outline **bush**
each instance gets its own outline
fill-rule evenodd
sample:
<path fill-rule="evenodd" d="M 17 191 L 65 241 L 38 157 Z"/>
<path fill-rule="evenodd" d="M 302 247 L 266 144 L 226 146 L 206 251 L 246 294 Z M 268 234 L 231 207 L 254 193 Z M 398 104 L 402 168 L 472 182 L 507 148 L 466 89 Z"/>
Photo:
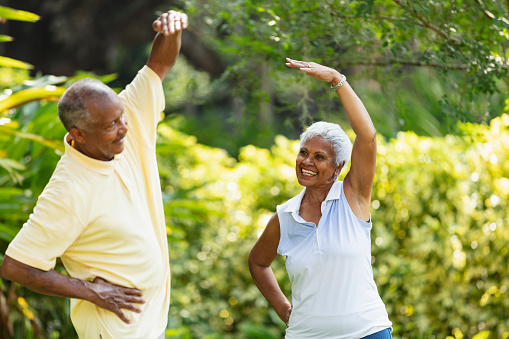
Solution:
<path fill-rule="evenodd" d="M 507 338 L 509 334 L 508 262 L 509 242 L 507 203 L 509 192 L 509 154 L 505 145 L 509 144 L 509 115 L 492 120 L 490 126 L 462 125 L 462 135 L 432 138 L 420 137 L 412 133 L 399 133 L 396 139 L 378 139 L 378 161 L 372 199 L 373 239 L 372 255 L 375 279 L 394 325 L 394 337 L 399 338 L 467 338 L 478 337 Z M 247 265 L 248 253 L 278 204 L 297 194 L 301 188 L 296 184 L 294 164 L 298 143 L 278 135 L 271 150 L 248 146 L 241 150 L 238 160 L 231 158 L 225 151 L 198 144 L 195 137 L 182 134 L 171 128 L 171 120 L 159 125 L 158 156 L 168 230 L 172 276 L 172 299 L 167 336 L 174 338 L 238 338 L 281 337 L 285 327 L 252 282 Z M 26 220 L 37 195 L 46 183 L 49 170 L 33 171 L 53 168 L 57 157 L 55 152 L 43 152 L 41 146 L 27 142 L 20 153 L 20 143 L 13 143 L 4 135 L 0 140 L 0 150 L 27 168 L 18 170 L 23 180 L 16 189 L 11 182 L 0 187 L 0 197 L 15 196 L 19 207 L 15 217 L 1 216 L 2 230 L 20 229 L 22 220 Z M 39 333 L 42 338 L 66 336 L 73 332 L 63 303 L 53 298 L 35 294 L 0 281 L 1 292 L 11 303 L 10 321 L 17 333 Z M 272 266 L 284 292 L 289 296 L 291 289 L 281 257 Z M 54 102 L 37 113 L 37 121 L 45 121 L 44 115 L 54 116 Z M 0 244 L 4 249 L 11 237 L 6 232 L 0 238 Z M 50 133 L 49 139 L 62 140 L 53 129 L 46 133 L 42 128 L 39 134 Z M 12 203 L 0 205 L 11 210 L 16 208 Z M 19 129 L 32 126 L 28 119 Z"/>

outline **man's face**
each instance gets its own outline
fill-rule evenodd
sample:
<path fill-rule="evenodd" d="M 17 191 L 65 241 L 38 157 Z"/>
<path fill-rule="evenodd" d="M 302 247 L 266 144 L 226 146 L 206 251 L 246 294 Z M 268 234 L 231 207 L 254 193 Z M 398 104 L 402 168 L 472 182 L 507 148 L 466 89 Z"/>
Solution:
<path fill-rule="evenodd" d="M 81 132 L 85 142 L 79 144 L 80 151 L 86 155 L 92 158 L 105 161 L 112 160 L 115 154 L 120 154 L 124 148 L 124 139 L 127 132 L 127 122 L 124 116 L 124 109 L 122 103 L 114 91 L 97 99 L 90 99 L 87 103 L 87 107 L 94 121 Z"/>

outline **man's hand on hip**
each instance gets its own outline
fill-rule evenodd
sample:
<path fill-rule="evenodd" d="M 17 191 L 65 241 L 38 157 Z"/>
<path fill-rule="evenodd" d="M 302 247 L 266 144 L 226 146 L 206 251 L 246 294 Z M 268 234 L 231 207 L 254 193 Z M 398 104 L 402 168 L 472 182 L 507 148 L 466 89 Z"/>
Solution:
<path fill-rule="evenodd" d="M 89 286 L 95 297 L 89 301 L 102 308 L 114 313 L 123 321 L 129 325 L 130 321 L 122 311 L 121 309 L 126 309 L 140 314 L 143 311 L 138 307 L 133 304 L 141 304 L 145 303 L 142 292 L 138 289 L 125 287 L 113 284 L 97 276 Z"/>

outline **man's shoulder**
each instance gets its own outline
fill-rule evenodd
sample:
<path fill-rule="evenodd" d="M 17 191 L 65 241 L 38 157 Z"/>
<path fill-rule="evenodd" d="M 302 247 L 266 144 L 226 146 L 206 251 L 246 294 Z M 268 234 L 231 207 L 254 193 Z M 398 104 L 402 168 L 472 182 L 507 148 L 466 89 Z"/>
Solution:
<path fill-rule="evenodd" d="M 60 200 L 65 200 L 70 203 L 65 205 L 72 205 L 71 200 L 75 197 L 88 195 L 87 191 L 91 188 L 91 180 L 87 170 L 65 155 L 64 154 L 59 161 L 49 181 L 44 190 L 43 194 L 50 194 L 56 197 Z"/>
<path fill-rule="evenodd" d="M 152 91 L 156 88 L 162 87 L 162 83 L 160 79 L 156 73 L 149 67 L 145 65 L 139 70 L 133 79 L 119 94 L 120 100 L 127 101 L 129 97 L 133 95 L 137 92 L 148 91 Z"/>

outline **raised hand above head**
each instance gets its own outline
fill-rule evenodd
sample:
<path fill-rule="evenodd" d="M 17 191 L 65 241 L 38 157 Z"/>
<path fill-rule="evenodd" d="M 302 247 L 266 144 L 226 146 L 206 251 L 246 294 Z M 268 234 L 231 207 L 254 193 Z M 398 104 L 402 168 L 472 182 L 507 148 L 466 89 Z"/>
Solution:
<path fill-rule="evenodd" d="M 308 75 L 313 77 L 321 81 L 328 82 L 334 86 L 342 80 L 344 76 L 341 73 L 334 69 L 314 62 L 310 62 L 295 60 L 286 57 L 286 66 L 290 67 L 297 68 L 304 72 Z"/>
<path fill-rule="evenodd" d="M 155 31 L 163 34 L 166 36 L 170 35 L 187 28 L 188 22 L 188 18 L 186 14 L 172 10 L 166 12 L 161 15 L 154 21 L 152 26 Z"/>

